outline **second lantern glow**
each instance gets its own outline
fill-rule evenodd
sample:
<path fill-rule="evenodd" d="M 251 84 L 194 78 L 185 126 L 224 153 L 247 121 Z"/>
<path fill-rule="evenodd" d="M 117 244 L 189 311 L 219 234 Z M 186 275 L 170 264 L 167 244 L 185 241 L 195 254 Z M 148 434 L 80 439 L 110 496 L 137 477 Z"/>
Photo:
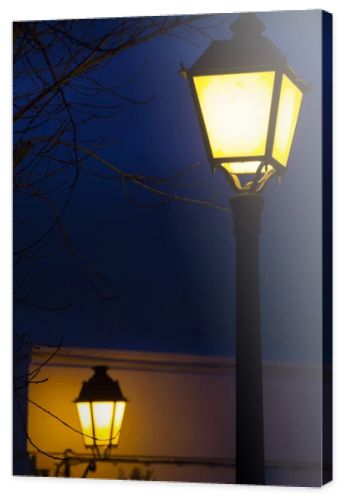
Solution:
<path fill-rule="evenodd" d="M 127 400 L 123 395 L 118 382 L 110 378 L 107 373 L 108 368 L 102 365 L 94 367 L 94 374 L 88 381 L 83 383 L 79 396 L 75 401 L 83 436 L 84 443 L 87 448 L 91 448 L 97 458 L 108 456 L 112 448 L 118 445 Z"/>

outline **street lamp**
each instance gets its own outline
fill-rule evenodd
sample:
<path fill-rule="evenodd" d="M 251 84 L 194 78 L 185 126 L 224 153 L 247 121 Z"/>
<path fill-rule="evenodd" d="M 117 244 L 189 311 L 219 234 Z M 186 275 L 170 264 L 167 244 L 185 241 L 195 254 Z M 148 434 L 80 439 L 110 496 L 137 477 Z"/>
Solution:
<path fill-rule="evenodd" d="M 181 68 L 189 82 L 212 170 L 221 169 L 236 193 L 231 202 L 234 218 L 234 230 L 236 237 L 236 482 L 243 484 L 264 484 L 265 479 L 262 378 L 259 283 L 259 240 L 261 213 L 263 208 L 263 200 L 260 193 L 272 176 L 282 176 L 287 167 L 303 97 L 306 87 L 287 63 L 285 58 L 274 44 L 261 34 L 266 28 L 254 13 L 240 14 L 236 22 L 232 24 L 233 36 L 230 40 L 213 41 L 190 69 Z"/>
<path fill-rule="evenodd" d="M 94 367 L 94 374 L 89 380 L 83 383 L 79 396 L 75 401 L 83 435 L 84 445 L 88 448 L 90 448 L 97 459 L 107 458 L 111 452 L 111 448 L 118 445 L 127 400 L 123 395 L 118 382 L 112 379 L 107 373 L 108 367 L 100 365 Z"/>

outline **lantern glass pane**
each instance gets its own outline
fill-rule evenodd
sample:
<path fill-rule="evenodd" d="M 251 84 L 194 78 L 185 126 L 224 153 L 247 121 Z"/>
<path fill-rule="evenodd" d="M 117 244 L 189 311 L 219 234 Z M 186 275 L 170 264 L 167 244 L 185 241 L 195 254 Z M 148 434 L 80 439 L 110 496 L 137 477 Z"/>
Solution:
<path fill-rule="evenodd" d="M 114 402 L 109 401 L 107 402 L 92 402 L 95 436 L 96 440 L 95 444 L 98 446 L 108 446 L 110 443 L 112 430 L 113 416 Z"/>
<path fill-rule="evenodd" d="M 261 162 L 259 161 L 248 161 L 246 162 L 239 162 L 221 163 L 222 167 L 230 173 L 237 174 L 255 174 Z M 262 171 L 265 171 L 265 167 L 263 167 Z"/>
<path fill-rule="evenodd" d="M 258 72 L 200 76 L 193 77 L 195 87 L 213 157 L 218 158 L 259 156 L 265 153 L 275 74 L 274 70 L 265 72 Z"/>
<path fill-rule="evenodd" d="M 298 118 L 303 95 L 297 86 L 285 75 L 283 75 L 276 124 L 272 156 L 283 166 L 287 166 L 288 160 Z"/>
<path fill-rule="evenodd" d="M 82 432 L 85 446 L 93 446 L 94 442 L 93 441 L 93 428 L 92 423 L 91 406 L 89 402 L 77 402 L 77 409 L 79 417 Z"/>
<path fill-rule="evenodd" d="M 119 440 L 121 428 L 125 410 L 126 402 L 120 401 L 119 400 L 116 404 L 113 423 L 112 438 L 112 445 L 117 445 Z"/>

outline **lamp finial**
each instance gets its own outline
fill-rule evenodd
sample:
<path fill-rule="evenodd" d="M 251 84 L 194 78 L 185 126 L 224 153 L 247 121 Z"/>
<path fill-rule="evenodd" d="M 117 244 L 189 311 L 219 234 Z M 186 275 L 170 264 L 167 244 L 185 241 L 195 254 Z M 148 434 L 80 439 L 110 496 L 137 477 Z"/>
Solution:
<path fill-rule="evenodd" d="M 260 20 L 256 14 L 252 12 L 244 13 L 239 14 L 237 19 L 232 23 L 230 27 L 235 36 L 246 37 L 260 36 L 265 29 L 264 23 Z"/>

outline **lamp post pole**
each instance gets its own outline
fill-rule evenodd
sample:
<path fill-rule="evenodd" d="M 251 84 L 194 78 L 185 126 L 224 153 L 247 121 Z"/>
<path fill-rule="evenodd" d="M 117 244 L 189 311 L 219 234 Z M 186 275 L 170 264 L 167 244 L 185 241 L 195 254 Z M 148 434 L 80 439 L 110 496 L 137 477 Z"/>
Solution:
<path fill-rule="evenodd" d="M 236 483 L 241 484 L 265 484 L 264 445 L 263 406 L 260 308 L 259 269 L 259 239 L 263 198 L 259 195 L 250 193 L 237 195 L 231 199 L 231 205 L 234 217 L 234 231 L 236 239 Z"/>
<path fill-rule="evenodd" d="M 197 112 L 208 156 L 213 169 L 221 170 L 237 195 L 230 201 L 234 217 L 234 229 L 236 242 L 236 482 L 243 484 L 265 484 L 264 432 L 259 277 L 259 237 L 263 200 L 260 194 L 271 177 L 276 175 L 281 176 L 286 172 L 294 134 L 300 111 L 303 94 L 307 86 L 286 62 L 286 58 L 271 40 L 262 34 L 266 26 L 253 13 L 240 14 L 232 26 L 233 35 L 230 39 L 213 41 L 189 69 L 182 68 L 182 73 L 188 78 Z"/>

